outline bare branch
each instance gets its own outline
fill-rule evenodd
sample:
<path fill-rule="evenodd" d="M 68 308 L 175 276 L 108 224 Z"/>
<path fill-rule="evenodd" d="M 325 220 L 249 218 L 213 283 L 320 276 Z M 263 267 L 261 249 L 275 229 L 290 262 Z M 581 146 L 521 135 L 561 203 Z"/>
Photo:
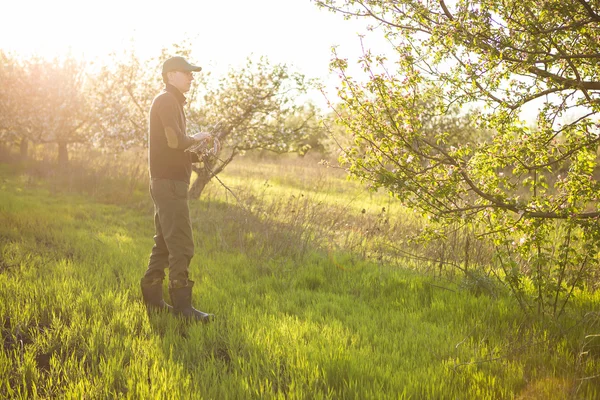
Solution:
<path fill-rule="evenodd" d="M 439 0 L 440 6 L 441 6 L 443 10 L 445 15 L 447 16 L 449 20 L 454 21 L 454 18 L 448 9 L 444 1 L 445 0 Z"/>
<path fill-rule="evenodd" d="M 589 15 L 594 21 L 599 22 L 600 22 L 600 15 L 596 13 L 587 1 L 583 0 L 578 0 L 578 1 L 586 10 Z"/>

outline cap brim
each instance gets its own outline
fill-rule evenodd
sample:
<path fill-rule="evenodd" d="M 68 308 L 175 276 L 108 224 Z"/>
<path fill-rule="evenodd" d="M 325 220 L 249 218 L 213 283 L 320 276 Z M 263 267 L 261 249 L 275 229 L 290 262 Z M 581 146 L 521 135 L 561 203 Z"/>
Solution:
<path fill-rule="evenodd" d="M 186 68 L 188 71 L 195 72 L 200 72 L 202 69 L 202 67 L 194 65 L 188 64 L 190 65 Z"/>

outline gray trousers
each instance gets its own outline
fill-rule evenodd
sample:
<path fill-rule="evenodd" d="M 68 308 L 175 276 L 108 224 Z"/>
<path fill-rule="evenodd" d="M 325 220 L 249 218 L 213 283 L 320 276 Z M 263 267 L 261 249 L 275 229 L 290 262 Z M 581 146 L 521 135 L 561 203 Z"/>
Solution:
<path fill-rule="evenodd" d="M 152 249 L 147 269 L 142 280 L 144 283 L 151 284 L 162 282 L 165 276 L 165 269 L 169 267 L 169 278 L 171 287 L 187 286 L 189 265 L 194 253 L 194 244 L 188 204 L 188 184 L 185 182 L 166 179 L 152 179 L 150 185 L 150 193 L 154 203 L 155 243 Z"/>

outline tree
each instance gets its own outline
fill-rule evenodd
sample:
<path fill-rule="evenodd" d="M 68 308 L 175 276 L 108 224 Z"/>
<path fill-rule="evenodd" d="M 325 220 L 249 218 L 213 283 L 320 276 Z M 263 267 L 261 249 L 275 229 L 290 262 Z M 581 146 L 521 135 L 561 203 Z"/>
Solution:
<path fill-rule="evenodd" d="M 65 165 L 68 161 L 68 145 L 75 143 L 87 143 L 87 129 L 93 117 L 93 112 L 88 105 L 84 92 L 85 78 L 83 65 L 72 58 L 49 60 L 38 58 L 31 58 L 24 60 L 9 59 L 4 65 L 3 74 L 7 80 L 7 85 L 3 87 L 3 93 L 0 101 L 6 132 L 21 141 L 21 152 L 24 157 L 27 151 L 27 143 L 56 143 L 58 147 L 58 164 Z"/>
<path fill-rule="evenodd" d="M 537 311 L 558 316 L 584 277 L 597 269 L 600 207 L 600 186 L 594 175 L 600 138 L 597 120 L 600 85 L 600 18 L 598 1 L 524 0 L 458 0 L 454 2 L 419 0 L 380 1 L 376 0 L 317 0 L 317 4 L 350 17 L 369 18 L 379 25 L 392 45 L 398 58 L 398 71 L 390 71 L 386 58 L 366 51 L 359 62 L 369 77 L 364 84 L 347 77 L 348 61 L 336 56 L 332 64 L 342 75 L 343 85 L 339 93 L 349 111 L 340 121 L 354 133 L 356 145 L 348 150 L 344 158 L 351 173 L 370 183 L 375 188 L 384 187 L 408 205 L 427 213 L 442 224 L 461 222 L 472 224 L 495 243 L 497 263 L 504 272 L 499 276 L 513 291 L 525 310 L 530 309 L 524 280 L 533 281 Z M 483 110 L 470 116 L 472 128 L 493 133 L 488 141 L 450 144 L 448 130 L 441 126 L 431 126 L 423 116 L 433 109 L 440 118 L 452 107 L 475 106 Z M 522 120 L 523 114 L 538 106 L 536 121 L 527 123 Z"/>
<path fill-rule="evenodd" d="M 118 150 L 126 150 L 134 146 L 146 147 L 147 137 L 147 115 L 153 98 L 161 86 L 158 80 L 161 75 L 157 74 L 151 75 L 152 70 L 148 64 L 140 60 L 135 53 L 130 52 L 119 57 L 113 55 L 110 62 L 100 66 L 98 70 L 90 75 L 91 85 L 89 92 L 90 100 L 96 113 L 93 128 L 93 140 L 99 147 L 111 152 Z"/>
<path fill-rule="evenodd" d="M 197 177 L 190 187 L 190 198 L 198 198 L 209 181 L 220 172 L 238 155 L 248 150 L 263 149 L 280 153 L 301 151 L 305 139 L 310 135 L 314 116 L 313 110 L 308 106 L 297 104 L 295 98 L 307 90 L 307 83 L 302 75 L 290 72 L 285 65 L 271 65 L 266 58 L 256 61 L 249 59 L 243 68 L 236 70 L 232 69 L 214 88 L 207 88 L 202 104 L 188 114 L 192 129 L 219 124 L 218 134 L 223 147 L 220 153 L 215 156 L 204 157 L 201 164 L 193 167 Z"/>
<path fill-rule="evenodd" d="M 4 52 L 0 50 L 0 86 L 2 89 L 0 92 L 0 141 L 4 143 L 14 144 L 19 142 L 21 157 L 24 161 L 28 154 L 28 146 L 29 142 L 27 138 L 19 136 L 15 125 L 19 107 L 18 98 L 19 94 L 18 85 L 18 74 L 20 69 L 16 58 L 12 55 Z"/>
<path fill-rule="evenodd" d="M 0 50 L 0 85 L 3 89 L 0 93 L 0 141 L 3 143 L 8 142 L 11 131 L 11 125 L 12 127 L 11 118 L 12 112 L 11 107 L 13 103 L 10 97 L 14 92 L 11 87 L 12 83 L 11 74 L 11 69 L 12 61 L 9 55 Z"/>

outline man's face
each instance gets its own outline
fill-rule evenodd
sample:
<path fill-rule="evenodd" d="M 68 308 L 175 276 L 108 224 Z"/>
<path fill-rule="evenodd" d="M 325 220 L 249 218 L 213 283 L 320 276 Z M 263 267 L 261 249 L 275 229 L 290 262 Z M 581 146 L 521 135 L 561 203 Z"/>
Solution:
<path fill-rule="evenodd" d="M 185 93 L 189 91 L 191 86 L 191 82 L 192 82 L 194 78 L 192 72 L 188 71 L 173 71 L 168 73 L 169 83 L 177 88 L 181 93 Z"/>

